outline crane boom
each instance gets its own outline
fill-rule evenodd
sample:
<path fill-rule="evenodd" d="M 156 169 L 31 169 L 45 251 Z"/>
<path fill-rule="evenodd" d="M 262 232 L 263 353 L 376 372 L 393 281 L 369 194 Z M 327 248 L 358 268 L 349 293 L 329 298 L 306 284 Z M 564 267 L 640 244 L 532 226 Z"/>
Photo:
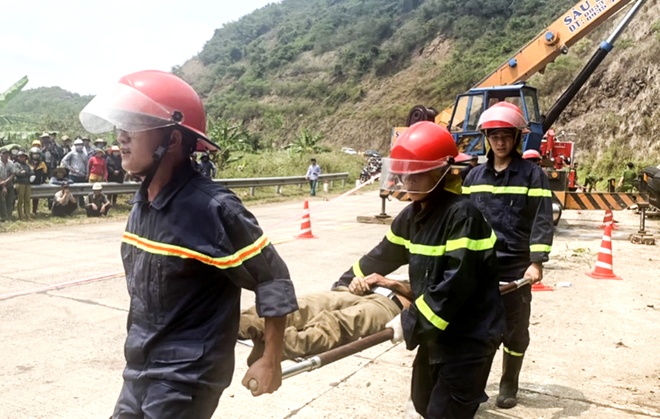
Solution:
<path fill-rule="evenodd" d="M 568 48 L 590 33 L 603 22 L 629 4 L 633 0 L 581 0 L 559 18 L 541 32 L 512 57 L 490 74 L 476 84 L 474 88 L 510 85 L 527 79 L 538 72 L 543 72 L 547 64 L 553 62 L 560 54 L 568 52 Z M 448 125 L 452 115 L 453 105 L 438 114 L 434 121 L 444 126 Z"/>

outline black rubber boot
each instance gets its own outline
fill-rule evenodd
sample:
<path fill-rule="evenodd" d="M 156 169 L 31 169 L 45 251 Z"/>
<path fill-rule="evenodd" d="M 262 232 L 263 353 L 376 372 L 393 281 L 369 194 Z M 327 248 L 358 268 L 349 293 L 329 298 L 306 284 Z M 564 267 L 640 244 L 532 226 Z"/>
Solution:
<path fill-rule="evenodd" d="M 523 361 L 523 356 L 513 356 L 505 352 L 503 358 L 503 366 L 502 377 L 500 383 L 498 396 L 496 400 L 496 405 L 501 408 L 507 409 L 515 407 L 517 404 L 517 397 L 519 376 Z"/>

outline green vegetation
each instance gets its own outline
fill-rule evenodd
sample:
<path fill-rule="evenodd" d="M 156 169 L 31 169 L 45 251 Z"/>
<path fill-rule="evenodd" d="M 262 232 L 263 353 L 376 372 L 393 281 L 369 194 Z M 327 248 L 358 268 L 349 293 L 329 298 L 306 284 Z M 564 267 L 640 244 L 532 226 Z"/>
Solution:
<path fill-rule="evenodd" d="M 7 90 L 0 94 L 0 110 L 8 104 L 10 100 L 17 96 L 29 81 L 27 76 L 25 76 L 22 78 L 7 89 Z M 6 123 L 7 121 L 2 119 L 0 116 L 0 123 Z"/>
<path fill-rule="evenodd" d="M 315 158 L 322 169 L 322 173 L 349 173 L 348 183 L 352 185 L 359 176 L 361 169 L 365 164 L 365 157 L 357 155 L 348 155 L 340 152 L 310 153 L 286 153 L 279 151 L 268 151 L 259 154 L 247 153 L 237 155 L 236 162 L 223 170 L 218 172 L 217 177 L 222 178 L 280 177 L 289 176 L 304 176 L 308 167 L 310 158 Z"/>
<path fill-rule="evenodd" d="M 486 2 L 473 0 L 285 0 L 280 3 L 269 5 L 237 21 L 226 25 L 219 29 L 197 57 L 207 70 L 204 77 L 189 77 L 194 86 L 208 97 L 209 113 L 220 118 L 237 118 L 245 123 L 256 122 L 257 127 L 266 112 L 288 119 L 297 119 L 301 113 L 309 123 L 310 117 L 329 117 L 338 106 L 362 101 L 364 93 L 359 87 L 374 77 L 386 77 L 396 74 L 410 65 L 410 60 L 436 38 L 452 39 L 455 43 L 453 53 L 442 66 L 441 77 L 432 85 L 414 87 L 418 100 L 434 103 L 450 103 L 456 94 L 471 86 L 524 44 L 574 2 L 570 0 L 547 2 L 536 0 L 491 0 Z M 185 68 L 179 67 L 174 70 L 186 78 Z M 290 135 L 291 131 L 283 127 L 282 134 Z M 399 120 L 404 120 L 406 115 L 398 115 Z M 274 96 L 276 100 L 263 100 Z"/>
<path fill-rule="evenodd" d="M 499 60 L 525 43 L 538 31 L 574 2 L 570 0 L 557 1 L 550 4 L 537 0 L 521 0 L 513 3 L 508 0 L 479 1 L 475 0 L 285 0 L 277 4 L 271 4 L 237 21 L 223 26 L 204 47 L 198 58 L 206 66 L 211 67 L 215 80 L 214 87 L 228 86 L 230 91 L 255 96 L 272 87 L 270 77 L 289 67 L 304 53 L 309 51 L 315 57 L 332 51 L 336 56 L 335 62 L 320 69 L 336 79 L 358 78 L 371 72 L 380 76 L 397 72 L 408 64 L 413 52 L 423 47 L 431 40 L 439 36 L 455 39 L 460 43 L 456 53 L 457 60 L 466 54 L 482 56 L 476 63 L 485 68 L 494 57 Z M 298 66 L 298 72 L 320 70 L 312 66 Z M 229 77 L 238 83 L 230 86 L 225 83 Z"/>
<path fill-rule="evenodd" d="M 411 106 L 422 104 L 441 109 L 503 62 L 574 4 L 575 0 L 542 1 L 537 0 L 282 0 L 219 28 L 194 59 L 171 70 L 190 82 L 203 97 L 208 113 L 210 137 L 222 146 L 218 161 L 220 170 L 230 172 L 247 169 L 246 162 L 251 157 L 270 160 L 306 158 L 311 152 L 320 157 L 344 145 L 359 149 L 375 148 L 384 151 L 389 147 L 390 127 L 402 125 Z M 13 120 L 3 130 L 14 132 L 12 139 L 26 145 L 33 139 L 23 134 L 52 130 L 74 137 L 83 133 L 77 115 L 90 98 L 52 87 L 20 92 L 2 111 Z M 598 39 L 585 39 L 573 47 L 569 55 L 560 57 L 541 75 L 534 76 L 529 82 L 539 88 L 542 108 L 546 109 L 567 86 L 606 31 L 603 26 Z M 602 138 L 622 136 L 621 119 L 603 108 Z M 643 114 L 636 136 L 654 138 L 656 116 Z M 632 41 L 622 37 L 619 49 L 627 53 L 636 48 Z M 648 26 L 656 38 L 660 37 L 660 22 L 656 21 Z M 620 160 L 605 161 L 601 165 L 618 167 Z M 596 85 L 589 94 L 600 94 Z M 613 159 L 626 154 L 614 152 Z M 584 163 L 596 156 L 584 156 Z M 287 169 L 270 172 L 275 176 Z M 630 151 L 638 156 L 639 148 Z"/>
<path fill-rule="evenodd" d="M 58 87 L 43 87 L 19 92 L 3 109 L 3 113 L 11 119 L 5 124 L 0 126 L 4 132 L 0 133 L 0 138 L 6 143 L 16 142 L 26 147 L 44 131 L 54 131 L 74 137 L 85 132 L 78 119 L 78 114 L 87 103 L 91 100 L 92 96 L 82 96 L 69 92 Z"/>

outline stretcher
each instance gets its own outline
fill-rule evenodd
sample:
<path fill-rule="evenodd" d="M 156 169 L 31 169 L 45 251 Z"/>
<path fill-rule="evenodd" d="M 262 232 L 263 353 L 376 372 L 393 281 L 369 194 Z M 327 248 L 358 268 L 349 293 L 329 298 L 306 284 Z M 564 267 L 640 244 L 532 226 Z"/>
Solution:
<path fill-rule="evenodd" d="M 336 361 L 355 354 L 374 346 L 392 339 L 393 337 L 393 329 L 387 328 L 383 330 L 355 341 L 307 358 L 300 362 L 282 369 L 282 379 L 290 378 L 303 372 L 308 372 L 330 364 Z M 499 289 L 502 295 L 512 292 L 531 283 L 530 279 L 526 278 L 522 278 L 512 282 L 500 284 Z M 253 378 L 249 383 L 250 390 L 256 391 L 258 387 L 257 381 Z"/>

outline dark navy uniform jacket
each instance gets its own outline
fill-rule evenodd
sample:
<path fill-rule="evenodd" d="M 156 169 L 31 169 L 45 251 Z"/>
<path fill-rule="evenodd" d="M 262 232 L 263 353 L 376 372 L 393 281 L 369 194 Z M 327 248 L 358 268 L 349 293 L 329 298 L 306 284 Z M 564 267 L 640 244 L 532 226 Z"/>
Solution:
<path fill-rule="evenodd" d="M 121 250 L 130 298 L 125 355 L 127 363 L 124 379 L 158 379 L 180 384 L 189 391 L 222 390 L 230 384 L 234 366 L 234 348 L 238 333 L 241 287 L 255 291 L 258 314 L 267 317 L 283 316 L 298 309 L 287 267 L 258 225 L 257 221 L 234 194 L 185 165 L 177 171 L 176 176 L 150 204 L 140 192 L 133 199 L 133 206 L 122 241 Z"/>
<path fill-rule="evenodd" d="M 440 362 L 448 356 L 455 355 L 463 349 L 479 347 L 487 351 L 494 351 L 500 343 L 504 328 L 503 307 L 499 289 L 499 279 L 494 248 L 496 236 L 474 204 L 468 198 L 446 191 L 440 191 L 433 194 L 423 211 L 418 203 L 414 203 L 405 208 L 393 221 L 390 229 L 382 241 L 366 255 L 361 258 L 340 280 L 339 284 L 348 284 L 353 276 L 365 276 L 375 272 L 385 276 L 404 264 L 409 264 L 409 275 L 415 304 L 402 312 L 402 322 L 408 348 L 412 349 L 421 343 L 431 346 L 431 363 Z"/>
<path fill-rule="evenodd" d="M 533 262 L 544 262 L 548 260 L 553 238 L 552 203 L 552 195 L 547 177 L 541 168 L 516 154 L 508 167 L 501 172 L 495 172 L 491 158 L 487 163 L 475 167 L 467 176 L 463 185 L 463 194 L 468 195 L 477 205 L 497 234 L 497 255 L 501 256 L 525 258 Z"/>

